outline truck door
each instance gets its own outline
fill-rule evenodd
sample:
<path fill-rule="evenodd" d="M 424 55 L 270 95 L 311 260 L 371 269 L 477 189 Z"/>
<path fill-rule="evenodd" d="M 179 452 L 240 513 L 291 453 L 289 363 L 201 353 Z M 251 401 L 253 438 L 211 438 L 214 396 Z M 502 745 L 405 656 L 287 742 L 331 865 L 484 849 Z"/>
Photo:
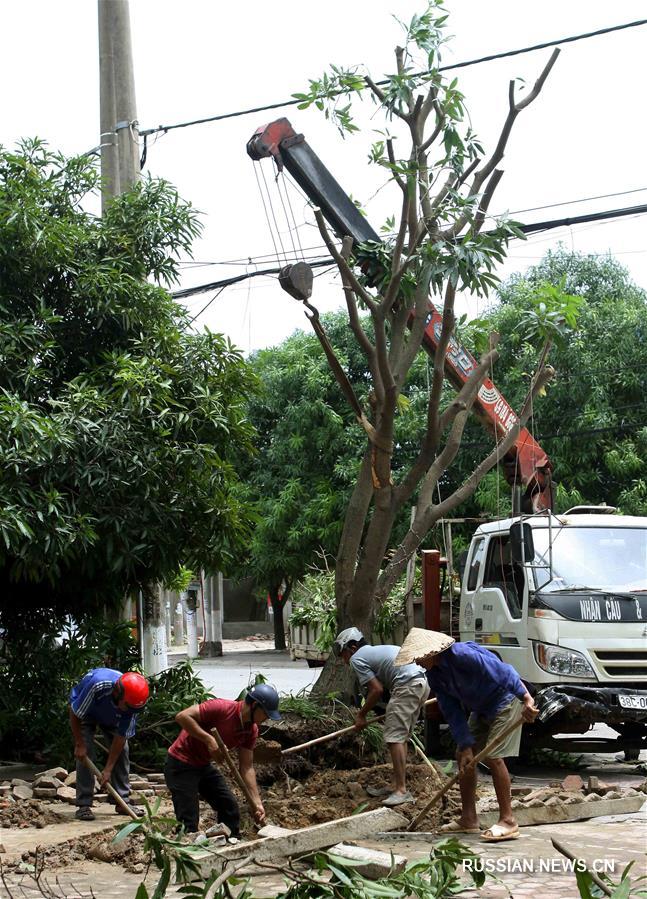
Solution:
<path fill-rule="evenodd" d="M 473 641 L 475 636 L 476 599 L 477 591 L 481 579 L 486 541 L 484 536 L 473 540 L 463 577 L 459 622 L 460 638 L 464 641 Z"/>
<path fill-rule="evenodd" d="M 475 604 L 475 640 L 495 650 L 500 657 L 518 669 L 523 666 L 527 643 L 527 594 L 525 573 L 521 565 L 512 560 L 509 533 L 491 534 L 488 544 L 482 582 Z"/>

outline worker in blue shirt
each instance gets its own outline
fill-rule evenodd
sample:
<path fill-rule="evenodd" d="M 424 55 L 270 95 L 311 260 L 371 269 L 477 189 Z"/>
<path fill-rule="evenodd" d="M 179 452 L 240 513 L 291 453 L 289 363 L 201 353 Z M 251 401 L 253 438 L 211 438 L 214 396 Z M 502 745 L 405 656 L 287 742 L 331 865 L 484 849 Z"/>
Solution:
<path fill-rule="evenodd" d="M 89 671 L 70 692 L 69 718 L 74 740 L 74 753 L 76 760 L 76 818 L 90 822 L 96 818 L 91 809 L 94 791 L 94 776 L 84 763 L 86 757 L 94 760 L 94 740 L 96 728 L 99 727 L 110 744 L 107 761 L 101 774 L 100 783 L 102 789 L 108 781 L 137 815 L 143 816 L 143 809 L 130 804 L 129 764 L 128 739 L 134 735 L 137 715 L 144 707 L 148 699 L 149 689 L 146 677 L 136 672 L 123 673 L 109 668 L 97 668 Z M 117 804 L 116 810 L 119 815 L 123 813 Z"/>
<path fill-rule="evenodd" d="M 395 664 L 408 664 L 414 661 L 427 670 L 428 681 L 457 745 L 457 762 L 462 775 L 459 781 L 462 804 L 461 818 L 441 827 L 443 833 L 480 833 L 476 807 L 477 766 L 471 764 L 475 754 L 515 721 L 532 722 L 539 712 L 516 671 L 487 649 L 473 642 L 456 643 L 454 639 L 444 634 L 419 628 L 412 628 L 404 642 Z M 482 839 L 490 843 L 517 838 L 520 832 L 512 811 L 510 779 L 504 758 L 518 755 L 521 735 L 521 726 L 500 742 L 484 761 L 491 773 L 499 807 L 499 821 L 482 834 Z"/>

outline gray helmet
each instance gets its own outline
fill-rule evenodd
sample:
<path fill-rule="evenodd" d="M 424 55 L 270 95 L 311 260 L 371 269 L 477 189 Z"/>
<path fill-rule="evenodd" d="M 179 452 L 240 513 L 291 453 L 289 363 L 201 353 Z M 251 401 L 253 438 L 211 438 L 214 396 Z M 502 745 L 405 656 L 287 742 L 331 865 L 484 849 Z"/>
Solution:
<path fill-rule="evenodd" d="M 357 627 L 350 627 L 340 632 L 335 639 L 333 646 L 333 652 L 336 657 L 340 656 L 343 650 L 347 647 L 349 643 L 358 643 L 364 640 L 363 634 Z"/>
<path fill-rule="evenodd" d="M 245 700 L 247 704 L 256 703 L 267 715 L 272 720 L 281 720 L 281 716 L 279 712 L 279 697 L 275 688 L 267 684 L 260 683 L 255 685 L 249 689 L 246 695 Z"/>

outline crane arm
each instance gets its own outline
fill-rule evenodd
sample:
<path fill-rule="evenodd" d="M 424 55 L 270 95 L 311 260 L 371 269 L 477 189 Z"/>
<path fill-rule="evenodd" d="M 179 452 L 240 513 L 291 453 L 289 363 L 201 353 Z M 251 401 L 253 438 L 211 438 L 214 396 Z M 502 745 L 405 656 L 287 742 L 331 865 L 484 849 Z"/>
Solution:
<path fill-rule="evenodd" d="M 350 236 L 356 246 L 369 242 L 382 243 L 381 239 L 301 135 L 295 132 L 287 118 L 281 118 L 257 130 L 247 144 L 247 153 L 255 161 L 265 158 L 273 158 L 279 171 L 286 169 L 313 204 L 319 208 L 338 237 Z M 500 461 L 507 482 L 513 487 L 522 487 L 521 511 L 528 512 L 551 509 L 553 504 L 552 465 L 547 455 L 526 427 L 522 427 L 513 446 Z M 486 429 L 498 439 L 504 437 L 517 422 L 516 414 L 491 380 L 486 377 L 478 392 L 473 411 Z M 452 335 L 445 355 L 444 366 L 446 377 L 457 390 L 461 388 L 477 364 L 471 353 Z M 442 326 L 442 314 L 430 301 L 422 346 L 432 357 L 436 353 Z"/>

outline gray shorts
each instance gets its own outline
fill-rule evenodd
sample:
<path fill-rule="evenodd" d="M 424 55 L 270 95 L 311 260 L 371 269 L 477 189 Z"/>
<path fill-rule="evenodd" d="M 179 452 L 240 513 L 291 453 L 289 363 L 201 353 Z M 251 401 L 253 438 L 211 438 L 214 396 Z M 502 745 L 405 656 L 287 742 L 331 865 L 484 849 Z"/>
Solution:
<path fill-rule="evenodd" d="M 508 705 L 504 706 L 492 720 L 483 718 L 472 712 L 468 722 L 469 728 L 475 740 L 473 750 L 475 754 L 481 750 L 508 726 L 521 718 L 523 703 L 515 697 Z M 489 758 L 502 758 L 518 756 L 519 752 L 522 728 L 518 727 L 489 753 Z"/>
<path fill-rule="evenodd" d="M 425 677 L 419 677 L 406 682 L 394 689 L 387 705 L 384 729 L 384 739 L 386 743 L 406 743 L 412 732 L 422 706 L 429 696 L 430 688 Z"/>

